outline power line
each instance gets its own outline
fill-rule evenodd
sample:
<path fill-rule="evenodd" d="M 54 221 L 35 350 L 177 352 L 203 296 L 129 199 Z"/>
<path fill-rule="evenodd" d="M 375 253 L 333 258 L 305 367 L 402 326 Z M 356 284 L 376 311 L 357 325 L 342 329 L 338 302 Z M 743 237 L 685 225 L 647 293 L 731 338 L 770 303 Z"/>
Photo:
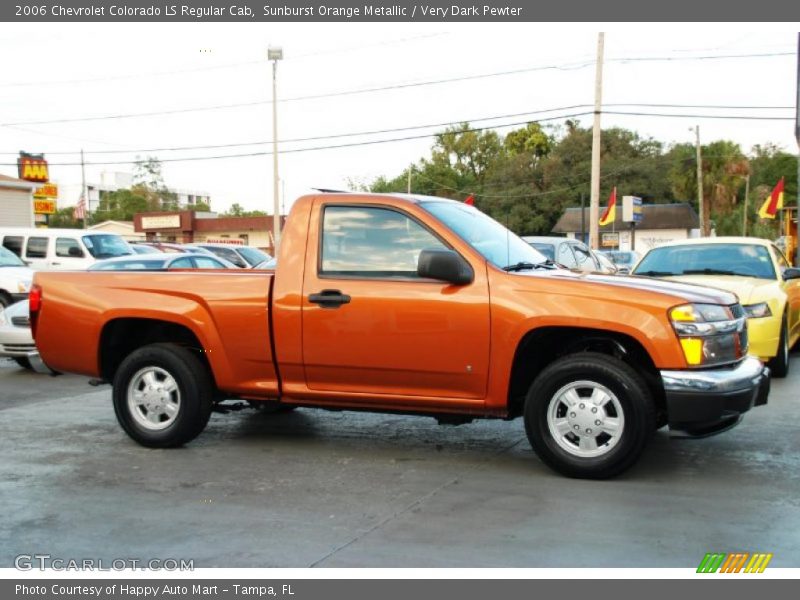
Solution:
<path fill-rule="evenodd" d="M 547 70 L 575 70 L 594 65 L 594 59 L 581 62 L 529 67 L 495 72 L 416 82 L 391 84 L 389 85 L 291 97 L 279 100 L 282 103 L 339 97 L 436 85 L 528 73 Z M 188 108 L 118 114 L 5 123 L 0 123 L 0 127 L 7 127 L 23 125 L 55 124 L 79 122 L 124 119 L 181 114 L 257 106 L 272 104 L 270 99 L 249 102 L 211 105 Z M 682 61 L 687 60 L 705 60 L 739 58 L 757 58 L 787 56 L 794 56 L 794 53 L 765 53 L 761 54 L 715 55 L 696 57 L 637 57 L 610 59 L 606 62 Z"/>
<path fill-rule="evenodd" d="M 588 104 L 573 105 L 526 112 L 426 124 L 384 129 L 341 133 L 318 136 L 277 140 L 282 144 L 372 135 L 451 126 L 466 122 L 470 123 L 512 118 L 587 108 L 592 106 Z M 168 152 L 188 150 L 216 149 L 255 146 L 273 144 L 272 140 L 201 145 L 109 150 L 94 150 L 84 151 L 88 155 L 111 154 L 127 154 L 157 152 Z M 784 110 L 795 108 L 791 106 L 717 105 L 669 104 L 635 103 L 608 103 L 606 107 L 701 108 L 711 109 L 762 110 Z M 621 111 L 602 111 L 606 114 L 640 116 L 651 116 L 763 120 L 787 120 L 783 117 L 769 117 L 734 115 L 701 115 L 627 112 Z M 79 151 L 57 151 L 44 153 L 51 155 L 79 155 Z M 16 155 L 17 152 L 6 151 L 0 154 Z"/>
<path fill-rule="evenodd" d="M 357 142 L 281 150 L 285 154 L 334 149 L 390 143 L 430 138 L 440 134 L 434 133 L 375 140 L 369 140 Z M 509 123 L 505 123 L 493 126 L 480 127 L 461 130 L 457 133 L 477 132 L 494 129 L 520 126 L 535 122 L 544 122 L 586 116 L 594 113 L 590 111 L 584 111 L 575 113 Z M 744 118 L 755 120 L 793 120 L 793 117 L 726 116 L 702 115 L 688 115 L 661 113 L 623 112 L 619 111 L 607 113 L 620 115 L 674 117 L 739 119 Z M 241 158 L 272 155 L 272 151 L 260 151 L 256 152 L 206 156 L 175 157 L 162 159 L 158 162 L 188 162 L 208 160 L 217 160 L 233 158 Z M 130 164 L 137 161 L 127 160 L 117 161 L 94 161 L 83 163 L 90 166 L 107 166 L 125 164 Z M 65 162 L 63 163 L 48 163 L 52 166 L 79 166 L 81 162 Z M 17 163 L 0 163 L 3 166 L 15 166 Z"/>

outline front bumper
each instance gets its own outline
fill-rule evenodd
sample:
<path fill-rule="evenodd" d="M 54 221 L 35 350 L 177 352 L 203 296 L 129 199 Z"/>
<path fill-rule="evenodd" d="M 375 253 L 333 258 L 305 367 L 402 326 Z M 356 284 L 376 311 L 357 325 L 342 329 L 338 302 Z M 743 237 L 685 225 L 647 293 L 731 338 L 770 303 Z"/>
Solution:
<path fill-rule="evenodd" d="M 738 424 L 742 414 L 755 406 L 766 404 L 770 387 L 770 370 L 754 357 L 748 357 L 733 368 L 690 370 L 669 370 L 661 371 L 666 397 L 668 420 L 671 430 L 677 430 L 692 436 L 704 436 L 722 432 Z"/>

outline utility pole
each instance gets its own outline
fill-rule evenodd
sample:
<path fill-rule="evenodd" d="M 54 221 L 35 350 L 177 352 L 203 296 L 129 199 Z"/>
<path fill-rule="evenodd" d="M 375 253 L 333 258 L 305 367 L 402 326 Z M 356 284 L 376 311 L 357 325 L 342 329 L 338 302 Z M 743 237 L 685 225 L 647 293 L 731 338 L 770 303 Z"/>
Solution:
<path fill-rule="evenodd" d="M 278 139 L 277 116 L 277 62 L 283 58 L 282 49 L 269 47 L 268 50 L 268 60 L 272 60 L 272 92 L 273 124 L 273 197 L 274 201 L 273 212 L 273 250 L 276 257 L 280 238 L 280 209 L 279 186 L 278 157 Z"/>
<path fill-rule="evenodd" d="M 744 202 L 743 220 L 743 224 L 742 235 L 747 237 L 748 213 L 749 192 L 750 182 L 750 176 L 749 172 L 746 176 L 746 182 Z"/>
<path fill-rule="evenodd" d="M 599 32 L 598 36 L 595 87 L 595 100 L 592 147 L 590 210 L 590 222 L 589 245 L 594 250 L 599 249 L 599 212 L 600 190 L 600 166 L 601 132 L 602 84 L 604 45 L 604 32 Z"/>
<path fill-rule="evenodd" d="M 407 193 L 411 195 L 411 189 L 412 171 L 412 167 L 409 167 L 408 173 L 407 186 Z"/>
<path fill-rule="evenodd" d="M 700 129 L 699 125 L 694 128 L 696 135 L 696 153 L 697 175 L 698 199 L 698 205 L 700 229 L 700 237 L 704 237 L 707 235 L 706 228 L 704 208 L 703 180 L 702 173 L 702 157 L 700 139 Z"/>
<path fill-rule="evenodd" d="M 81 192 L 84 201 L 83 212 L 83 228 L 87 229 L 87 221 L 89 210 L 89 205 L 88 190 L 86 182 L 85 171 L 84 152 L 82 148 L 80 153 L 81 161 L 81 173 L 82 177 Z"/>
<path fill-rule="evenodd" d="M 800 244 L 797 243 L 800 238 L 800 33 L 798 33 L 797 79 L 796 86 L 797 90 L 796 109 L 796 116 L 795 133 L 798 146 L 797 173 L 797 194 L 795 224 L 795 251 L 794 262 L 795 266 L 800 265 Z"/>

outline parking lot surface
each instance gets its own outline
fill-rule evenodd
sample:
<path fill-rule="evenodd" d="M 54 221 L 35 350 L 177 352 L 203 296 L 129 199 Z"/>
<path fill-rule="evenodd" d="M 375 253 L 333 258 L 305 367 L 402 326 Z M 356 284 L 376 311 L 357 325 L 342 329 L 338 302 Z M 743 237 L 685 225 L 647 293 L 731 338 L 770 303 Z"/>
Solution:
<path fill-rule="evenodd" d="M 84 377 L 68 376 L 53 378 L 23 371 L 10 361 L 0 360 L 0 502 L 0 567 L 11 567 L 18 554 L 45 553 L 65 559 L 193 559 L 198 567 L 696 567 L 706 552 L 772 552 L 771 567 L 799 567 L 800 559 L 800 437 L 796 428 L 800 410 L 800 354 L 795 353 L 789 379 L 774 381 L 768 406 L 753 409 L 736 429 L 715 437 L 699 440 L 672 440 L 666 431 L 658 431 L 640 463 L 618 479 L 598 482 L 565 479 L 546 468 L 531 451 L 520 421 L 480 421 L 457 427 L 440 427 L 430 418 L 301 409 L 289 414 L 267 415 L 250 410 L 213 416 L 205 434 L 183 449 L 149 450 L 130 441 L 115 422 L 109 387 L 91 388 Z"/>

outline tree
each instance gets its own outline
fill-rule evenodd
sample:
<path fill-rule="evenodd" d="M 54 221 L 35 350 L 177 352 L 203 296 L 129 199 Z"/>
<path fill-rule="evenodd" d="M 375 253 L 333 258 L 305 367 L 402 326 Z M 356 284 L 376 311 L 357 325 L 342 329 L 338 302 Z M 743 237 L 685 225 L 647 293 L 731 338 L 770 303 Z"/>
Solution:
<path fill-rule="evenodd" d="M 142 188 L 135 186 L 131 189 L 122 189 L 102 194 L 97 210 L 95 212 L 95 220 L 107 220 L 132 221 L 136 213 L 147 212 L 160 209 L 160 207 L 154 207 L 145 195 L 141 193 Z"/>
<path fill-rule="evenodd" d="M 179 209 L 177 195 L 169 190 L 163 181 L 162 166 L 159 160 L 155 157 L 150 156 L 143 159 L 138 157 L 134 165 L 133 184 L 130 190 L 137 195 L 145 198 L 149 211 L 171 211 Z"/>
<path fill-rule="evenodd" d="M 79 229 L 84 227 L 82 222 L 74 218 L 74 207 L 66 207 L 57 210 L 55 214 L 49 216 L 48 223 L 48 227 L 53 228 L 72 228 Z"/>
<path fill-rule="evenodd" d="M 249 211 L 244 209 L 239 203 L 233 203 L 229 209 L 222 216 L 235 217 L 248 217 L 267 216 L 266 212 L 258 210 L 253 210 Z"/>

